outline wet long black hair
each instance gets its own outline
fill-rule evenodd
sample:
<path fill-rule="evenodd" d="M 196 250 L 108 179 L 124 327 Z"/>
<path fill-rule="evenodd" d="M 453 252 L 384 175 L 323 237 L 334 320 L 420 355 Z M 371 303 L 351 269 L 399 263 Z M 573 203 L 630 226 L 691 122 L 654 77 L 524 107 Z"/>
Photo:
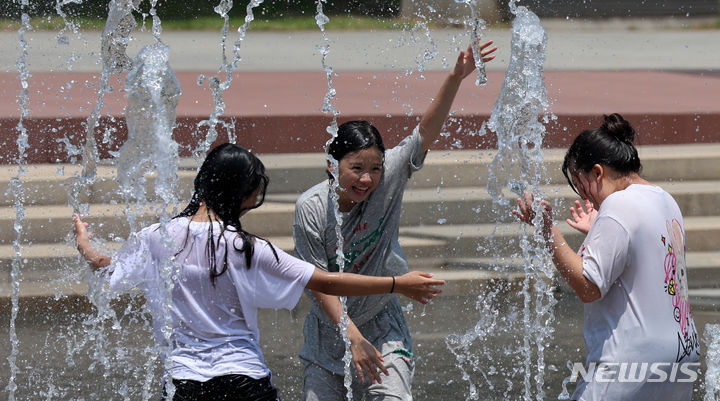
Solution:
<path fill-rule="evenodd" d="M 562 167 L 562 171 L 572 189 L 578 194 L 578 190 L 572 182 L 571 176 L 574 171 L 590 172 L 595 164 L 608 166 L 623 176 L 633 173 L 641 173 L 642 167 L 636 148 L 633 144 L 636 133 L 630 123 L 617 113 L 609 115 L 603 115 L 603 123 L 600 127 L 587 130 L 580 133 L 566 153 Z"/>
<path fill-rule="evenodd" d="M 342 160 L 347 154 L 374 147 L 378 148 L 383 156 L 383 161 L 385 149 L 382 138 L 378 130 L 370 122 L 362 120 L 356 120 L 343 123 L 338 128 L 337 136 L 333 140 L 328 148 L 328 154 L 338 161 Z M 328 170 L 327 175 L 332 179 L 332 174 Z"/>
<path fill-rule="evenodd" d="M 235 231 L 242 240 L 242 245 L 239 249 L 236 244 L 232 244 L 235 250 L 244 253 L 247 268 L 251 268 L 251 261 L 254 251 L 254 243 L 256 236 L 245 231 L 240 223 L 240 216 L 244 211 L 254 209 L 262 205 L 269 180 L 266 174 L 264 165 L 255 155 L 239 145 L 225 143 L 214 148 L 207 156 L 194 180 L 194 192 L 188 205 L 177 217 L 189 217 L 196 214 L 203 201 L 208 211 L 208 220 L 213 221 L 219 219 L 221 227 L 216 243 L 214 239 L 213 224 L 209 224 L 209 234 L 206 246 L 206 254 L 209 260 L 211 281 L 214 286 L 215 278 L 227 271 L 227 259 L 229 244 L 226 244 L 220 267 L 216 256 L 216 250 L 224 239 L 224 231 Z M 254 195 L 257 189 L 257 201 L 250 207 L 242 207 L 243 202 Z M 271 244 L 271 248 L 277 260 L 277 253 Z M 178 253 L 187 245 L 189 232 L 184 245 Z M 214 220 L 211 211 L 217 216 Z"/>

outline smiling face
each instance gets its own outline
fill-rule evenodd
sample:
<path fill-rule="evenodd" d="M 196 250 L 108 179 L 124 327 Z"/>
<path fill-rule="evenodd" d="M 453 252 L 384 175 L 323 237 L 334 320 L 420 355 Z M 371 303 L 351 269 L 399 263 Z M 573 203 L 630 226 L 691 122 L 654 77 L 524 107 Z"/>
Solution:
<path fill-rule="evenodd" d="M 340 190 L 338 191 L 339 197 L 338 203 L 341 211 L 346 212 L 351 210 L 353 206 L 366 200 L 371 193 L 375 190 L 382 176 L 383 168 L 383 156 L 380 150 L 375 147 L 364 149 L 346 154 L 339 162 L 338 169 L 339 167 L 338 177 Z"/>

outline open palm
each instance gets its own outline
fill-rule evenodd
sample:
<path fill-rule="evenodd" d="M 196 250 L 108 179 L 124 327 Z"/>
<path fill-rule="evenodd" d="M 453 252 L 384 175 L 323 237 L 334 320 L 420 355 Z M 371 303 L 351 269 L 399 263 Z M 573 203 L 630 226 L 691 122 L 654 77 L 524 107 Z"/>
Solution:
<path fill-rule="evenodd" d="M 465 78 L 475 70 L 475 61 L 472 50 L 471 44 L 465 51 L 461 51 L 456 62 L 456 63 L 453 73 L 461 78 Z M 488 41 L 481 44 L 480 46 L 483 62 L 489 62 L 495 58 L 494 52 L 497 50 L 497 46 L 490 47 L 493 43 L 493 41 Z"/>
<path fill-rule="evenodd" d="M 584 206 L 576 199 L 574 207 L 570 207 L 570 212 L 573 219 L 567 219 L 566 221 L 570 226 L 587 235 L 597 214 L 597 210 L 595 210 L 593 205 L 589 200 L 585 199 L 584 202 Z"/>

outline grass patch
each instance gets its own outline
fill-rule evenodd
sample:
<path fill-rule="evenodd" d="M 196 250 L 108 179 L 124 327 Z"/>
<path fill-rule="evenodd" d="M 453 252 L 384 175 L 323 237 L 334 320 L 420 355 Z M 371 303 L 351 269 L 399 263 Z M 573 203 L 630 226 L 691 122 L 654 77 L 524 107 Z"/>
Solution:
<path fill-rule="evenodd" d="M 359 16 L 345 15 L 343 16 L 331 16 L 329 21 L 325 26 L 325 30 L 386 30 L 401 29 L 412 22 L 402 19 L 383 19 Z M 273 19 L 256 19 L 250 23 L 250 31 L 285 31 L 314 30 L 318 29 L 314 16 L 299 16 Z M 222 28 L 223 20 L 219 17 L 199 17 L 194 19 L 184 20 L 162 20 L 162 26 L 164 30 L 218 31 Z M 63 19 L 57 16 L 31 18 L 30 25 L 37 30 L 46 30 L 57 31 L 66 27 Z M 101 30 L 104 26 L 105 20 L 97 18 L 71 18 L 70 21 L 81 29 L 86 30 Z M 0 30 L 19 30 L 21 21 L 6 19 L 0 19 Z M 244 23 L 244 18 L 231 18 L 229 22 L 231 30 L 235 30 Z M 148 29 L 152 23 L 149 18 L 144 22 Z M 137 25 L 142 25 L 143 21 L 139 20 Z"/>

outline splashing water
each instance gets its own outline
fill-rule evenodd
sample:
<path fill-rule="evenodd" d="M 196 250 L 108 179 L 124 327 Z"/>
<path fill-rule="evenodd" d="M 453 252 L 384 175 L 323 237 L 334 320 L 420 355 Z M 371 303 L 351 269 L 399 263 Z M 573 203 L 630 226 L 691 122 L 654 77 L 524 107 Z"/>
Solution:
<path fill-rule="evenodd" d="M 88 214 L 89 205 L 81 200 L 83 195 L 90 197 L 90 189 L 95 182 L 99 157 L 95 137 L 95 131 L 98 125 L 105 94 L 111 91 L 109 80 L 111 74 L 118 73 L 132 68 L 132 62 L 126 53 L 131 33 L 137 25 L 132 13 L 139 6 L 140 0 L 111 0 L 109 4 L 108 15 L 101 39 L 101 58 L 102 68 L 97 100 L 94 108 L 86 120 L 85 127 L 85 144 L 83 149 L 82 172 L 80 177 L 73 177 L 67 180 L 66 186 L 68 193 L 68 200 L 74 212 L 83 215 Z"/>
<path fill-rule="evenodd" d="M 137 223 L 138 218 L 151 211 L 154 219 L 160 219 L 159 230 L 167 255 L 172 255 L 173 245 L 165 226 L 176 213 L 178 186 L 178 145 L 172 137 L 175 124 L 176 110 L 181 94 L 180 84 L 169 64 L 170 48 L 161 42 L 161 22 L 155 10 L 156 1 L 151 1 L 152 31 L 156 43 L 144 47 L 130 64 L 124 63 L 121 68 L 133 67 L 126 77 L 126 89 L 128 101 L 126 112 L 128 138 L 116 154 L 117 179 L 125 206 L 123 212 L 133 233 L 140 229 Z M 156 346 L 144 348 L 145 364 L 135 369 L 144 373 L 142 393 L 144 400 L 150 399 L 152 395 L 151 389 L 154 379 L 154 369 L 159 353 L 164 366 L 162 377 L 168 397 L 172 399 L 175 389 L 171 379 L 171 322 L 173 277 L 176 273 L 172 259 L 168 257 L 158 262 L 160 296 L 155 299 L 147 299 L 142 308 L 148 316 L 142 320 L 146 326 L 152 325 L 162 338 L 156 338 Z M 113 327 L 120 326 L 117 318 L 110 308 L 110 300 L 116 295 L 102 292 L 103 281 L 89 276 L 89 297 L 98 310 L 97 317 L 87 319 L 87 324 L 95 334 L 95 341 L 101 344 L 105 341 L 103 330 L 104 322 L 114 321 Z M 126 2 L 117 9 L 113 18 L 123 15 L 118 26 L 122 29 L 120 45 L 112 51 L 121 50 L 123 54 L 114 53 L 104 70 L 112 71 L 120 67 L 114 61 L 123 60 L 125 42 L 135 24 L 128 20 L 137 4 Z M 107 371 L 113 367 L 104 350 L 97 347 L 95 359 L 101 362 Z M 154 175 L 153 186 L 155 199 L 151 199 L 146 189 L 148 185 L 148 174 Z M 128 310 L 119 318 L 123 318 L 134 313 Z M 126 400 L 133 394 L 126 389 L 125 394 Z M 107 36 L 114 39 L 114 33 Z"/>
<path fill-rule="evenodd" d="M 154 396 L 150 389 L 154 379 L 153 367 L 156 361 L 156 352 L 153 347 L 143 348 L 140 341 L 119 347 L 113 346 L 111 333 L 130 323 L 133 333 L 123 333 L 125 339 L 135 340 L 135 333 L 143 333 L 145 319 L 142 313 L 129 312 L 129 307 L 121 317 L 117 316 L 107 296 L 99 296 L 103 291 L 103 281 L 84 267 L 85 278 L 89 286 L 87 296 L 97 308 L 97 312 L 85 313 L 68 308 L 58 312 L 60 321 L 67 313 L 83 320 L 75 327 L 61 327 L 47 331 L 44 347 L 37 351 L 57 350 L 62 359 L 60 365 L 71 371 L 89 357 L 93 360 L 87 365 L 89 372 L 104 367 L 102 374 L 103 382 L 117 390 L 117 394 L 126 400 L 140 398 L 130 390 L 128 383 L 135 383 L 138 377 L 144 377 L 142 399 L 147 400 Z M 18 33 L 21 55 L 17 62 L 21 87 L 18 103 L 21 112 L 17 129 L 19 133 L 17 141 L 18 151 L 17 161 L 19 174 L 10 181 L 9 189 L 13 196 L 16 215 L 14 229 L 17 235 L 13 243 L 14 254 L 10 274 L 12 292 L 9 331 L 11 349 L 8 358 L 9 379 L 6 388 L 9 400 L 15 400 L 18 387 L 15 381 L 19 372 L 25 373 L 35 395 L 30 399 L 69 399 L 75 389 L 73 385 L 55 385 L 55 370 L 48 376 L 34 369 L 19 369 L 18 365 L 28 363 L 24 360 L 18 360 L 20 340 L 17 335 L 15 322 L 18 316 L 20 291 L 23 270 L 33 274 L 33 269 L 22 253 L 23 245 L 29 248 L 33 243 L 22 244 L 25 230 L 25 202 L 30 196 L 20 179 L 27 171 L 26 157 L 29 149 L 29 132 L 23 124 L 29 113 L 28 105 L 29 81 L 27 32 L 32 30 L 27 12 L 28 2 L 24 1 L 22 23 Z M 68 187 L 69 202 L 74 211 L 87 214 L 88 205 L 82 203 L 81 191 L 88 192 L 95 179 L 97 160 L 94 138 L 104 94 L 111 90 L 107 82 L 108 75 L 124 68 L 115 64 L 117 54 L 110 45 L 103 47 L 103 72 L 96 108 L 87 120 L 85 155 L 83 162 L 83 177 L 65 183 Z M 65 44 L 64 32 L 70 28 L 77 34 L 76 27 L 62 12 L 62 6 L 80 1 L 58 1 L 55 8 L 65 21 L 65 27 L 58 35 L 59 44 Z M 132 2 L 122 3 L 114 2 L 109 13 L 109 20 L 115 19 L 120 14 L 132 12 Z M 111 23 L 104 33 L 105 44 L 109 43 L 108 39 L 122 30 Z M 137 355 L 143 355 L 141 359 L 147 361 L 144 365 L 135 367 L 128 361 L 137 359 Z M 55 288 L 55 302 L 60 299 L 59 289 Z M 113 379 L 119 375 L 126 377 L 118 382 Z M 134 22 L 131 18 L 124 18 L 125 23 Z M 45 360 L 52 353 L 43 353 Z M 89 397 L 97 399 L 97 394 L 93 393 Z M 58 375 L 65 375 L 67 371 L 63 370 Z M 119 36 L 130 33 L 131 28 Z M 79 276 L 68 279 L 79 280 Z M 101 249 L 103 245 L 96 239 Z"/>
<path fill-rule="evenodd" d="M 720 361 L 720 324 L 706 324 L 705 329 L 704 338 L 706 347 L 705 354 L 706 352 L 707 370 L 705 373 L 705 379 L 704 383 L 705 389 L 704 401 L 715 401 L 720 399 L 720 364 L 717 362 Z"/>
<path fill-rule="evenodd" d="M 138 26 L 132 13 L 140 5 L 140 0 L 110 0 L 108 15 L 102 34 L 101 45 L 101 55 L 103 71 L 109 73 L 121 72 L 130 69 L 132 65 L 132 60 L 127 56 L 126 52 L 128 44 L 131 38 L 131 32 Z"/>
<path fill-rule="evenodd" d="M 161 38 L 162 28 L 161 21 L 158 15 L 156 10 L 157 0 L 150 0 L 151 7 L 149 13 L 152 18 L 152 33 L 155 39 L 159 42 L 161 42 Z"/>
<path fill-rule="evenodd" d="M 438 47 L 432 35 L 432 33 L 427 21 L 420 21 L 412 27 L 409 33 L 409 38 L 403 40 L 399 45 L 417 45 L 421 40 L 416 36 L 423 36 L 427 41 L 427 46 L 415 58 L 415 66 L 405 72 L 405 76 L 410 76 L 415 71 L 421 74 L 418 79 L 424 79 L 422 73 L 426 71 L 426 64 L 432 61 L 438 54 Z"/>
<path fill-rule="evenodd" d="M 500 205 L 507 205 L 508 201 L 502 193 L 506 187 L 519 196 L 527 190 L 525 183 L 539 184 L 544 170 L 541 147 L 545 132 L 545 127 L 539 120 L 540 113 L 547 109 L 548 105 L 542 69 L 545 57 L 547 34 L 541 26 L 538 17 L 524 7 L 514 8 L 515 16 L 512 30 L 511 58 L 500 95 L 495 105 L 491 116 L 485 127 L 498 134 L 498 153 L 489 167 L 488 192 Z M 519 167 L 519 177 L 515 180 L 507 172 L 516 171 Z"/>
<path fill-rule="evenodd" d="M 456 3 L 466 4 L 470 10 L 469 22 L 467 19 L 465 24 L 470 26 L 471 30 L 471 36 L 470 40 L 477 73 L 476 84 L 477 86 L 486 84 L 488 80 L 485 68 L 485 64 L 482 58 L 481 50 L 480 46 L 482 34 L 486 27 L 486 22 L 477 15 L 475 4 L 477 0 L 455 0 Z"/>
<path fill-rule="evenodd" d="M 333 116 L 331 122 L 326 131 L 330 134 L 330 138 L 326 141 L 325 148 L 327 159 L 330 163 L 333 179 L 330 192 L 333 203 L 333 210 L 336 222 L 335 229 L 337 240 L 337 262 L 340 272 L 344 272 L 346 261 L 344 253 L 344 239 L 342 235 L 343 216 L 339 209 L 339 190 L 343 190 L 339 185 L 339 162 L 329 152 L 330 145 L 337 136 L 338 129 L 337 118 L 339 112 L 334 106 L 332 102 L 336 94 L 336 90 L 333 86 L 333 68 L 326 63 L 330 48 L 330 41 L 325 31 L 325 25 L 329 22 L 329 18 L 323 13 L 322 3 L 326 0 L 317 0 L 316 23 L 321 30 L 324 44 L 315 48 L 321 52 L 321 63 L 323 71 L 325 71 L 329 89 L 324 97 L 322 109 L 324 113 L 329 113 Z M 343 356 L 344 368 L 344 385 L 346 389 L 346 398 L 351 401 L 353 397 L 352 388 L 352 373 L 351 369 L 352 355 L 350 348 L 350 341 L 347 334 L 350 321 L 347 311 L 347 296 L 339 297 L 342 313 L 339 325 L 342 337 L 345 344 L 345 351 Z"/>
<path fill-rule="evenodd" d="M 229 23 L 229 13 L 233 4 L 231 0 L 222 0 L 213 10 L 223 18 L 223 26 L 221 30 L 222 63 L 217 73 L 224 72 L 224 81 L 218 76 L 208 77 L 202 74 L 198 77 L 198 85 L 202 87 L 206 80 L 213 96 L 214 106 L 209 119 L 200 121 L 197 125 L 198 128 L 207 127 L 208 131 L 203 142 L 192 152 L 198 163 L 202 160 L 212 144 L 218 138 L 217 126 L 224 128 L 231 143 L 235 143 L 235 128 L 232 122 L 228 123 L 220 119 L 225 110 L 225 103 L 222 96 L 230 87 L 233 81 L 233 72 L 237 69 L 242 58 L 240 54 L 241 47 L 249 27 L 254 18 L 253 10 L 262 4 L 264 0 L 254 0 L 249 2 L 246 7 L 246 16 L 244 22 L 238 29 L 239 35 L 233 46 L 233 59 L 229 62 L 226 52 L 226 45 Z"/>
<path fill-rule="evenodd" d="M 539 18 L 528 9 L 511 2 L 510 6 L 515 18 L 512 29 L 511 58 L 500 95 L 486 127 L 497 133 L 498 151 L 489 168 L 488 192 L 499 206 L 509 204 L 503 193 L 503 187 L 518 195 L 528 191 L 534 194 L 533 209 L 537 212 L 534 224 L 535 230 L 529 237 L 525 232 L 528 228 L 523 226 L 524 233 L 520 239 L 525 277 L 522 288 L 524 302 L 522 319 L 524 333 L 521 351 L 523 357 L 524 375 L 523 384 L 525 401 L 534 398 L 531 382 L 535 382 L 535 399 L 544 399 L 544 345 L 554 330 L 550 325 L 554 318 L 552 307 L 556 302 L 551 283 L 554 273 L 550 255 L 542 245 L 542 217 L 540 202 L 542 195 L 540 189 L 545 171 L 541 149 L 545 128 L 539 117 L 548 107 L 543 75 L 547 34 L 540 24 Z M 519 168 L 519 177 L 512 178 L 508 173 Z M 533 346 L 536 358 L 533 366 Z"/>
<path fill-rule="evenodd" d="M 167 255 L 172 255 L 173 246 L 165 227 L 175 213 L 170 211 L 169 207 L 176 204 L 177 183 L 178 145 L 171 137 L 175 121 L 175 112 L 181 93 L 179 83 L 168 63 L 169 48 L 160 42 L 143 48 L 134 61 L 134 69 L 127 75 L 126 84 L 128 103 L 126 114 L 128 138 L 119 151 L 116 160 L 118 180 L 126 206 L 125 213 L 131 232 L 137 231 L 136 220 L 149 203 L 146 194 L 146 173 L 156 173 L 154 185 L 156 195 L 161 201 L 155 213 L 160 219 L 160 229 Z M 148 300 L 154 326 L 165 336 L 157 340 L 156 347 L 163 357 L 164 365 L 163 381 L 167 384 L 168 397 L 175 395 L 170 374 L 172 366 L 170 357 L 172 328 L 167 317 L 171 315 L 174 266 L 170 258 L 159 262 L 162 296 L 155 300 Z"/>
<path fill-rule="evenodd" d="M 207 77 L 202 74 L 198 77 L 197 85 L 202 86 L 207 80 L 211 91 L 213 95 L 214 106 L 209 119 L 198 122 L 198 129 L 204 126 L 208 126 L 208 132 L 205 139 L 201 145 L 193 152 L 196 159 L 199 163 L 217 137 L 217 132 L 215 127 L 221 122 L 218 118 L 225 112 L 225 104 L 223 100 L 223 92 L 226 88 L 222 88 L 218 77 Z M 222 0 L 213 10 L 223 18 L 223 26 L 221 30 L 222 65 L 219 70 L 227 69 L 226 43 L 229 26 L 229 17 L 228 13 L 232 7 L 232 1 Z M 227 70 L 226 82 L 232 80 L 232 74 Z"/>
<path fill-rule="evenodd" d="M 480 372 L 486 382 L 486 388 L 491 391 L 494 390 L 494 385 L 489 379 L 482 365 L 483 360 L 486 355 L 474 352 L 471 348 L 474 343 L 481 342 L 485 340 L 488 336 L 498 325 L 499 312 L 492 304 L 496 297 L 500 295 L 498 289 L 478 298 L 476 307 L 481 317 L 472 329 L 468 330 L 465 334 L 461 335 L 454 334 L 448 335 L 445 339 L 446 346 L 455 357 L 458 363 L 462 379 L 468 382 L 469 386 L 467 398 L 471 400 L 478 400 L 480 395 L 478 388 L 471 378 L 470 373 L 463 367 L 469 364 L 474 372 Z"/>
<path fill-rule="evenodd" d="M 504 215 L 510 214 L 507 208 L 509 203 L 505 190 L 520 196 L 526 191 L 539 195 L 545 171 L 541 147 L 545 131 L 544 125 L 540 122 L 541 116 L 548 108 L 543 73 L 547 36 L 536 15 L 524 7 L 517 7 L 511 1 L 511 9 L 515 16 L 512 27 L 511 56 L 502 89 L 489 120 L 482 130 L 489 129 L 497 134 L 498 150 L 489 168 L 487 189 L 492 198 L 495 212 Z M 523 307 L 518 317 L 522 322 L 522 335 L 518 352 L 523 374 L 523 400 L 544 399 L 544 345 L 554 329 L 550 326 L 553 320 L 552 306 L 556 303 L 550 281 L 554 274 L 550 257 L 542 244 L 541 232 L 527 233 L 524 226 L 520 242 L 525 276 L 522 286 Z M 469 345 L 474 341 L 483 341 L 486 337 L 471 330 L 463 336 L 449 337 L 445 340 L 461 366 L 464 379 L 470 383 L 470 399 L 478 399 L 477 387 L 462 366 L 469 364 L 474 371 L 485 373 L 479 361 L 469 361 L 465 354 L 469 352 Z M 498 216 L 495 232 L 504 219 Z M 540 206 L 538 197 L 533 206 L 536 211 Z M 487 316 L 487 305 L 480 312 L 482 316 Z M 540 221 L 536 221 L 535 227 L 540 227 Z M 500 256 L 496 254 L 496 260 L 500 262 Z M 535 382 L 535 389 L 530 385 Z"/>
<path fill-rule="evenodd" d="M 28 69 L 28 46 L 25 36 L 26 32 L 32 29 L 27 11 L 29 7 L 29 1 L 25 0 L 22 3 L 22 24 L 18 31 L 19 41 L 22 52 L 16 63 L 20 78 L 22 88 L 18 101 L 21 112 L 20 119 L 16 128 L 20 132 L 16 141 L 18 149 L 17 164 L 18 174 L 11 180 L 10 184 L 15 212 L 15 220 L 13 225 L 16 235 L 13 241 L 13 255 L 11 263 L 10 279 L 12 284 L 11 289 L 11 313 L 9 327 L 11 347 L 10 354 L 7 358 L 10 372 L 10 376 L 6 387 L 9 401 L 14 401 L 17 388 L 15 380 L 19 371 L 17 364 L 17 359 L 19 352 L 19 341 L 16 330 L 16 322 L 19 310 L 19 293 L 20 273 L 23 262 L 23 257 L 21 249 L 22 233 L 22 225 L 25 215 L 24 199 L 25 195 L 21 182 L 21 178 L 27 171 L 25 158 L 28 147 L 28 132 L 23 123 L 30 113 L 27 107 L 29 94 L 28 87 L 28 80 L 30 76 Z"/>
<path fill-rule="evenodd" d="M 88 44 L 87 40 L 81 35 L 77 24 L 68 18 L 67 14 L 63 11 L 63 6 L 70 4 L 79 4 L 81 0 L 56 0 L 56 5 L 55 9 L 57 14 L 63 19 L 64 26 L 58 33 L 56 37 L 58 44 L 63 45 L 69 44 L 69 39 L 65 33 L 69 30 L 73 32 L 76 37 L 82 41 L 86 47 Z M 72 70 L 73 62 L 79 58 L 74 52 L 68 59 L 67 62 L 68 70 Z"/>
<path fill-rule="evenodd" d="M 323 44 L 315 47 L 321 54 L 321 66 L 327 77 L 328 89 L 323 101 L 322 112 L 332 114 L 332 120 L 326 130 L 331 136 L 325 144 L 326 157 L 330 163 L 333 180 L 330 187 L 334 215 L 336 220 L 335 231 L 337 239 L 337 262 L 340 272 L 344 271 L 346 262 L 344 252 L 344 239 L 342 235 L 343 216 L 339 209 L 339 199 L 338 190 L 342 190 L 339 186 L 339 162 L 328 152 L 330 145 L 337 135 L 338 129 L 337 118 L 339 114 L 332 102 L 336 94 L 336 90 L 333 86 L 333 68 L 326 63 L 330 48 L 330 41 L 325 31 L 325 25 L 330 21 L 323 11 L 323 3 L 327 0 L 317 0 L 315 21 L 322 33 Z M 339 296 L 342 309 L 342 313 L 339 325 L 342 337 L 345 344 L 345 351 L 343 356 L 344 368 L 344 385 L 346 389 L 346 398 L 351 401 L 353 397 L 352 388 L 352 373 L 351 369 L 352 355 L 350 348 L 350 341 L 347 335 L 350 320 L 347 313 L 347 297 Z"/>
<path fill-rule="evenodd" d="M 175 111 L 181 95 L 180 84 L 168 63 L 170 48 L 162 44 L 158 43 L 144 47 L 135 60 L 133 70 L 127 75 L 126 88 L 128 95 L 128 104 L 126 112 L 128 131 L 128 139 L 119 150 L 116 160 L 118 181 L 125 198 L 146 201 L 146 174 L 153 172 L 156 174 L 154 185 L 156 195 L 167 204 L 177 203 L 176 197 L 178 145 L 172 137 L 175 120 Z"/>

